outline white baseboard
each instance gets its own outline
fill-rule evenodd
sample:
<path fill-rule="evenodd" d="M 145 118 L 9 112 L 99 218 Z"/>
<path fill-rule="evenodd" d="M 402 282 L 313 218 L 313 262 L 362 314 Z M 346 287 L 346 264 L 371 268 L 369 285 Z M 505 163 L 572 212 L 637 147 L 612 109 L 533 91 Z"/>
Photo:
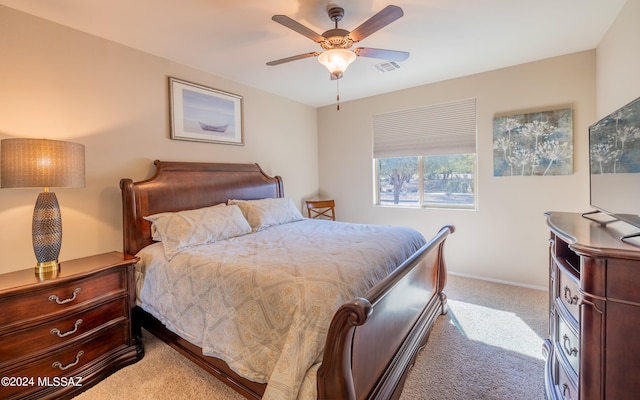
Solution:
<path fill-rule="evenodd" d="M 523 287 L 531 289 L 540 290 L 548 292 L 548 287 L 534 285 L 530 285 L 521 283 L 508 281 L 493 279 L 480 276 L 465 274 L 448 271 L 448 274 L 451 275 L 480 280 L 509 285 Z"/>

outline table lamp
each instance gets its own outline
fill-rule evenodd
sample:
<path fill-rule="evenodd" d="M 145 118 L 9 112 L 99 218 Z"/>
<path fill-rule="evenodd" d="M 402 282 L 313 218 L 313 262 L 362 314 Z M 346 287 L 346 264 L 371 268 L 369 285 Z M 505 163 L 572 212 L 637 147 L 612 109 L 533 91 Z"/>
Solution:
<path fill-rule="evenodd" d="M 58 257 L 61 249 L 62 230 L 61 215 L 58 202 L 55 193 L 48 191 L 53 187 L 85 187 L 85 150 L 84 145 L 70 142 L 44 139 L 11 138 L 0 140 L 0 188 L 44 188 L 43 192 L 39 194 L 34 209 L 32 224 L 32 236 L 34 252 L 37 260 L 35 268 L 36 274 L 49 274 L 59 271 Z"/>

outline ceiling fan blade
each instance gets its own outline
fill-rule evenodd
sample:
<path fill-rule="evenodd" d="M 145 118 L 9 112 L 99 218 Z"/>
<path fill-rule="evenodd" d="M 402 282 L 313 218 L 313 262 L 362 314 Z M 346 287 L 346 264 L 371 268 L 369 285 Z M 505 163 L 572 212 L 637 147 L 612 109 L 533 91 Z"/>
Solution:
<path fill-rule="evenodd" d="M 318 56 L 321 52 L 309 52 L 311 53 L 306 53 L 293 56 L 277 60 L 272 61 L 265 63 L 269 66 L 273 66 L 285 63 L 302 59 L 312 57 Z"/>
<path fill-rule="evenodd" d="M 373 16 L 349 33 L 349 37 L 355 42 L 359 42 L 368 36 L 396 20 L 405 15 L 400 7 L 393 5 L 389 5 Z"/>
<path fill-rule="evenodd" d="M 390 50 L 381 49 L 373 48 L 367 48 L 362 47 L 354 49 L 354 52 L 359 56 L 374 58 L 382 59 L 390 61 L 402 61 L 406 60 L 409 56 L 409 52 Z"/>
<path fill-rule="evenodd" d="M 281 24 L 286 27 L 295 31 L 307 37 L 317 43 L 321 42 L 325 40 L 325 38 L 319 34 L 287 16 L 283 15 L 273 15 L 272 20 Z"/>

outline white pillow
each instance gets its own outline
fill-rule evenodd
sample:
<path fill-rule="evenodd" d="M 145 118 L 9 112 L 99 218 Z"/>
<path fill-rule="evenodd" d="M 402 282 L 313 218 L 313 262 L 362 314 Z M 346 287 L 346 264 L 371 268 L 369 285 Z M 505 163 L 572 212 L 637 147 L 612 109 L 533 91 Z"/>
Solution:
<path fill-rule="evenodd" d="M 257 200 L 229 200 L 227 204 L 239 206 L 244 216 L 253 230 L 258 231 L 270 226 L 283 224 L 298 221 L 304 219 L 300 212 L 296 207 L 292 200 L 285 198 L 266 198 Z"/>
<path fill-rule="evenodd" d="M 199 209 L 163 213 L 151 215 L 143 218 L 153 223 L 151 229 L 153 239 L 162 242 L 166 257 L 170 260 L 183 249 L 246 234 L 251 232 L 251 227 L 243 215 L 239 207 L 235 206 L 222 207 L 218 206 L 212 206 Z"/>

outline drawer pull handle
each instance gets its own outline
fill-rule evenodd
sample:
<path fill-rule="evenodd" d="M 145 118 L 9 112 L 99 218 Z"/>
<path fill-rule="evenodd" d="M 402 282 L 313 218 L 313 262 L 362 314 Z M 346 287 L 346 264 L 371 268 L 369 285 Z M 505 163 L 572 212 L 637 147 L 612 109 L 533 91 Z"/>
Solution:
<path fill-rule="evenodd" d="M 579 300 L 579 297 L 576 295 L 571 296 L 571 289 L 567 286 L 565 286 L 564 289 L 564 297 L 567 302 L 571 305 L 576 304 L 578 304 Z"/>
<path fill-rule="evenodd" d="M 578 349 L 574 347 L 572 349 L 569 337 L 565 334 L 564 336 L 563 334 L 563 346 L 566 353 L 570 356 L 574 356 L 578 354 Z"/>
<path fill-rule="evenodd" d="M 60 300 L 60 299 L 57 295 L 53 295 L 49 296 L 49 301 L 54 301 L 58 304 L 62 305 L 72 301 L 76 299 L 77 294 L 81 291 L 81 288 L 77 288 L 72 292 L 72 297 L 64 300 Z"/>
<path fill-rule="evenodd" d="M 562 386 L 562 395 L 564 399 L 566 399 L 571 400 L 572 398 L 570 397 L 571 393 L 569 385 L 567 383 L 563 383 Z M 567 396 L 567 394 L 568 392 L 569 396 Z"/>
<path fill-rule="evenodd" d="M 61 338 L 65 337 L 74 333 L 77 331 L 79 326 L 83 321 L 82 319 L 78 319 L 75 323 L 73 329 L 64 333 L 60 333 L 62 332 L 58 329 L 56 328 L 51 329 L 50 333 L 53 335 L 56 335 Z"/>
<path fill-rule="evenodd" d="M 84 353 L 84 351 L 80 350 L 77 354 L 75 358 L 75 361 L 70 363 L 71 364 L 63 365 L 58 361 L 55 361 L 52 365 L 53 368 L 58 368 L 61 370 L 65 370 L 78 364 L 80 360 L 80 358 Z"/>

